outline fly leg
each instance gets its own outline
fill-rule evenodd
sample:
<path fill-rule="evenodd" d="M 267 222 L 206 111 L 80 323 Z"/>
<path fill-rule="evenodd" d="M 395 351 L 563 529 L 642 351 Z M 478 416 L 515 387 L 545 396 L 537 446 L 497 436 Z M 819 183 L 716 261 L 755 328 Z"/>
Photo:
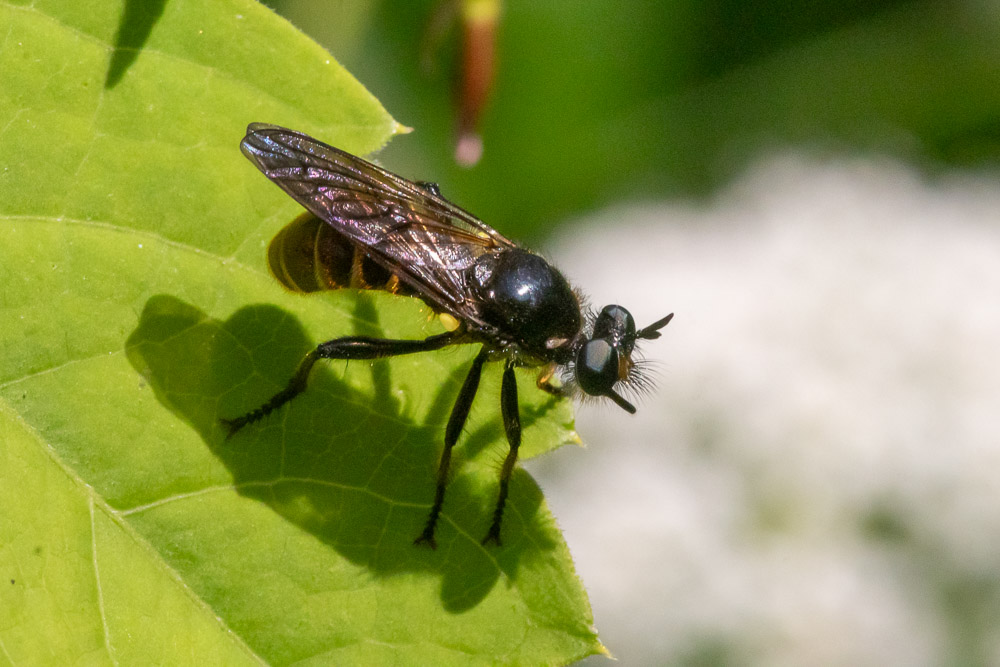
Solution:
<path fill-rule="evenodd" d="M 513 362 L 508 362 L 503 375 L 501 390 L 501 410 L 504 427 L 509 446 L 509 450 L 501 470 L 499 485 L 499 494 L 490 529 L 481 543 L 485 545 L 492 541 L 498 546 L 501 546 L 500 528 L 505 504 L 508 496 L 509 484 L 515 465 L 521 440 L 521 427 L 518 408 L 518 400 L 516 379 Z"/>
<path fill-rule="evenodd" d="M 488 353 L 485 346 L 476 357 L 466 377 L 450 415 L 445 434 L 445 444 L 438 467 L 435 499 L 422 532 L 414 542 L 416 544 L 426 543 L 432 548 L 436 548 L 434 533 L 443 503 L 450 465 L 452 448 L 454 447 L 467 419 L 473 400 L 478 390 L 483 365 L 488 359 Z"/>
<path fill-rule="evenodd" d="M 553 385 L 551 381 L 555 375 L 557 367 L 555 363 L 547 365 L 538 376 L 536 380 L 536 386 L 540 389 L 551 395 L 558 397 L 564 397 L 568 395 L 566 389 L 561 385 Z"/>
<path fill-rule="evenodd" d="M 429 193 L 442 199 L 446 199 L 442 195 L 438 184 L 434 182 L 426 181 L 416 181 L 415 183 L 421 188 Z"/>
<path fill-rule="evenodd" d="M 239 417 L 221 420 L 222 424 L 228 428 L 227 438 L 232 436 L 245 426 L 260 420 L 294 398 L 305 390 L 310 372 L 318 359 L 338 359 L 349 360 L 372 359 L 436 350 L 459 341 L 462 334 L 461 329 L 432 336 L 422 340 L 404 340 L 384 339 L 359 336 L 344 337 L 322 343 L 305 357 L 285 388 L 280 391 L 259 407 Z"/>

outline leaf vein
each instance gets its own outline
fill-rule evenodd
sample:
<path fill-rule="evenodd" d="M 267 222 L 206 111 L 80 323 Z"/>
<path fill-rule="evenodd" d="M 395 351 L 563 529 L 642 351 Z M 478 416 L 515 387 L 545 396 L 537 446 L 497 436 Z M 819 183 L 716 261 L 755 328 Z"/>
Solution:
<path fill-rule="evenodd" d="M 105 647 L 112 664 L 118 665 L 110 633 L 110 629 L 107 619 L 104 594 L 101 577 L 98 554 L 96 521 L 95 516 L 95 501 L 92 493 L 88 497 L 88 508 L 90 521 L 91 539 L 91 555 L 94 574 L 99 613 L 103 632 Z"/>

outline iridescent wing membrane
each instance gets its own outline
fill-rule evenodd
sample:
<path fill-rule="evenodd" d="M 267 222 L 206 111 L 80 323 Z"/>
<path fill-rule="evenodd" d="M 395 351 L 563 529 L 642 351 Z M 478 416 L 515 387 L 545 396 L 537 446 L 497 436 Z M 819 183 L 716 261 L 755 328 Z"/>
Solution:
<path fill-rule="evenodd" d="M 514 247 L 513 243 L 472 215 L 416 183 L 403 179 L 368 162 L 296 131 L 261 123 L 252 123 L 241 143 L 242 152 L 268 177 L 308 210 L 352 242 L 363 247 L 368 256 L 395 274 L 433 305 L 465 321 L 480 323 L 478 308 L 469 295 L 466 270 L 482 255 L 495 250 Z"/>

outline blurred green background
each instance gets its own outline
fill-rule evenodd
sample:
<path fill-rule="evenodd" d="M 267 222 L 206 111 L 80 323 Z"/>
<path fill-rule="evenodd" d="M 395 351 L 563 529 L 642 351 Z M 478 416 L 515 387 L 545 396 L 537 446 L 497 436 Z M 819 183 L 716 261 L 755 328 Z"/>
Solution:
<path fill-rule="evenodd" d="M 456 24 L 429 50 L 428 28 L 446 2 L 405 0 L 271 0 L 270 5 L 328 48 L 413 134 L 397 138 L 377 156 L 382 164 L 410 178 L 440 181 L 445 195 L 516 239 L 536 241 L 571 216 L 619 199 L 708 196 L 761 153 L 791 145 L 816 151 L 891 154 L 931 171 L 951 166 L 995 168 L 1000 142 L 1000 6 L 990 2 L 824 0 L 793 2 L 587 0 L 583 2 L 511 0 L 500 3 L 495 87 L 480 124 L 485 150 L 480 164 L 464 169 L 453 162 L 456 125 L 455 90 L 461 39 Z"/>

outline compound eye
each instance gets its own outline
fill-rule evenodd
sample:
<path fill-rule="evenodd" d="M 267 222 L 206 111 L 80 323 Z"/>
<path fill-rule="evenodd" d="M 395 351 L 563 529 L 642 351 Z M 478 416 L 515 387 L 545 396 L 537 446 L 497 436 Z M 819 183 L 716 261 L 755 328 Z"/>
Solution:
<path fill-rule="evenodd" d="M 636 329 L 634 319 L 626 309 L 617 305 L 608 305 L 603 308 L 595 321 L 592 335 L 593 339 L 608 338 L 614 345 L 627 346 L 626 353 L 630 352 L 636 336 Z"/>
<path fill-rule="evenodd" d="M 619 368 L 619 352 L 605 339 L 595 339 L 587 342 L 578 352 L 575 368 L 577 380 L 581 388 L 590 395 L 608 395 L 618 378 Z"/>

